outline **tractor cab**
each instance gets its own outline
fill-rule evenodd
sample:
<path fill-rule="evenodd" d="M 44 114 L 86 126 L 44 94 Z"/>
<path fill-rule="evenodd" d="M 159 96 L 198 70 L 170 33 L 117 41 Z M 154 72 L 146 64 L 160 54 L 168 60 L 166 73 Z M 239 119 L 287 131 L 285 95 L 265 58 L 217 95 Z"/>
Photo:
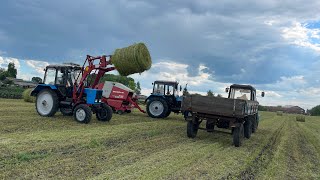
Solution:
<path fill-rule="evenodd" d="M 178 82 L 174 81 L 155 81 L 153 84 L 153 90 L 152 94 L 154 95 L 169 96 L 174 96 L 174 97 L 178 96 Z"/>
<path fill-rule="evenodd" d="M 43 84 L 54 86 L 56 87 L 59 92 L 58 94 L 62 97 L 72 98 L 72 94 L 73 86 L 78 76 L 81 76 L 81 66 L 77 64 L 70 63 L 66 64 L 58 65 L 50 65 L 45 68 L 45 72 L 43 82 Z M 79 77 L 78 80 L 80 79 Z"/>
<path fill-rule="evenodd" d="M 181 85 L 179 88 L 179 83 L 175 81 L 155 81 L 153 84 L 153 91 L 146 101 L 147 101 L 147 112 L 150 117 L 155 118 L 164 118 L 168 116 L 172 112 L 179 113 L 181 105 L 182 97 L 179 96 L 179 91 L 181 91 L 182 90 Z"/>
<path fill-rule="evenodd" d="M 244 85 L 234 84 L 229 87 L 231 88 L 226 88 L 226 92 L 229 93 L 228 98 L 233 99 L 239 99 L 246 100 L 257 101 L 256 96 L 256 89 L 253 87 L 249 85 Z M 263 93 L 262 91 L 261 96 L 264 97 L 264 92 Z"/>

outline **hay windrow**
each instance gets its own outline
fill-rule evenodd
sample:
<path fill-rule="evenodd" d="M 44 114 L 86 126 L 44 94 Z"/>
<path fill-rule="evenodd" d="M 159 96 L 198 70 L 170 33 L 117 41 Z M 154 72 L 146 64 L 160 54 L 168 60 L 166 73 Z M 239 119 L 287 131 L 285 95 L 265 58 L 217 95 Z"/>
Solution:
<path fill-rule="evenodd" d="M 305 116 L 301 115 L 297 115 L 299 116 L 296 116 L 296 121 L 303 122 L 305 122 Z"/>
<path fill-rule="evenodd" d="M 33 96 L 31 96 L 31 93 L 33 89 L 31 88 L 24 90 L 24 91 L 22 95 L 25 102 L 29 102 L 34 103 L 36 100 L 37 99 Z"/>
<path fill-rule="evenodd" d="M 118 49 L 116 49 L 112 57 L 112 62 L 118 71 L 120 75 L 125 76 L 136 73 L 141 73 L 151 68 L 152 63 L 150 54 L 147 48 L 144 43 L 138 43 L 124 48 Z"/>

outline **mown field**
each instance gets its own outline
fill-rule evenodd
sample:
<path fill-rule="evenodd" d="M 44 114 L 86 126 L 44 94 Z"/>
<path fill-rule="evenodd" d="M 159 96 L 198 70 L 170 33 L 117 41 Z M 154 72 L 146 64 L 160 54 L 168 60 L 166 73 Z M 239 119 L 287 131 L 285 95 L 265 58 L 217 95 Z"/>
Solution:
<path fill-rule="evenodd" d="M 52 118 L 40 117 L 36 112 L 32 103 L 26 103 L 21 100 L 0 99 L 0 179 L 320 179 L 320 118 L 314 117 L 307 117 L 306 122 L 297 122 L 294 116 L 289 115 L 279 116 L 273 113 L 261 112 L 261 119 L 258 131 L 239 148 L 233 147 L 230 131 L 216 130 L 211 134 L 200 130 L 196 139 L 190 139 L 186 137 L 186 124 L 181 115 L 171 115 L 166 119 L 154 120 L 138 112 L 122 115 L 114 115 L 113 119 L 107 123 L 97 121 L 94 116 L 90 124 L 80 124 L 74 121 L 72 117 L 65 117 L 58 113 Z"/>

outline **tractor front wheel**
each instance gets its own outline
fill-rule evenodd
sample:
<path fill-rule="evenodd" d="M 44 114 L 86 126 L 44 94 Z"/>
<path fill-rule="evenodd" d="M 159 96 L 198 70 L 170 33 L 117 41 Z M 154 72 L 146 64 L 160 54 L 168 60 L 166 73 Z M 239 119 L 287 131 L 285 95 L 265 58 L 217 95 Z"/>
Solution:
<path fill-rule="evenodd" d="M 96 118 L 100 121 L 110 121 L 112 117 L 113 113 L 113 112 L 112 108 L 109 105 L 105 104 L 100 105 L 102 106 L 100 110 L 96 113 Z"/>
<path fill-rule="evenodd" d="M 167 103 L 163 98 L 157 97 L 155 98 L 151 98 L 147 103 L 147 105 L 146 109 L 149 116 L 153 118 L 163 118 L 167 116 L 165 115 L 168 115 L 169 108 Z"/>
<path fill-rule="evenodd" d="M 74 110 L 73 115 L 75 120 L 80 123 L 84 123 L 86 124 L 90 122 L 91 121 L 92 113 L 91 109 L 85 104 L 80 104 L 78 105 L 74 108 Z"/>
<path fill-rule="evenodd" d="M 39 115 L 49 117 L 54 115 L 58 110 L 59 103 L 57 94 L 53 91 L 49 89 L 44 89 L 37 94 L 35 106 L 36 106 L 36 109 Z"/>

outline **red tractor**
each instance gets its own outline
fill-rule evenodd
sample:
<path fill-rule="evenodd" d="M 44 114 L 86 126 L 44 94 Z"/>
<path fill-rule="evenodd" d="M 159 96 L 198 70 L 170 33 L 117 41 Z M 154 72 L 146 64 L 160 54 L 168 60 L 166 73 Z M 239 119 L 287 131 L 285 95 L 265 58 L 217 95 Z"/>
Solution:
<path fill-rule="evenodd" d="M 139 112 L 145 113 L 137 103 L 138 98 L 132 89 L 131 89 L 120 83 L 108 81 L 103 82 L 105 83 L 101 83 L 96 87 L 99 89 L 103 91 L 102 94 L 102 102 L 103 102 L 109 105 L 113 110 L 115 112 L 119 114 L 123 114 L 124 112 L 129 113 L 131 112 L 133 108 L 137 108 L 141 111 Z"/>

